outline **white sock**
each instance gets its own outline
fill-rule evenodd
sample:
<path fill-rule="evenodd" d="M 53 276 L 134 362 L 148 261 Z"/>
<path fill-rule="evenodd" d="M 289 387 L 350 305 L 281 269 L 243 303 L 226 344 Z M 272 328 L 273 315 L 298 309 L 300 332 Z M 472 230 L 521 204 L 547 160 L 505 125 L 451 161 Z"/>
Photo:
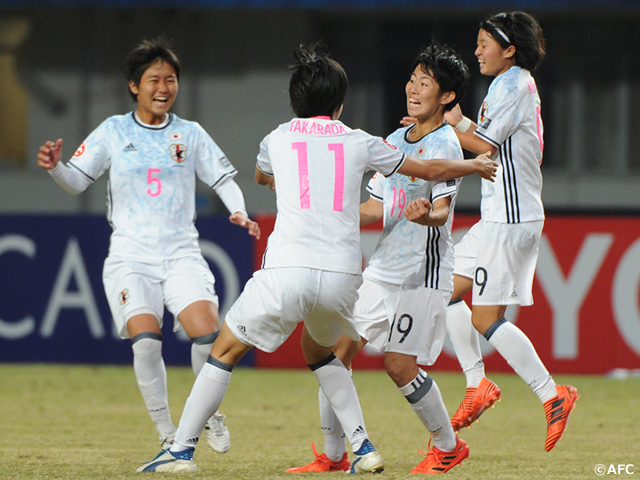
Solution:
<path fill-rule="evenodd" d="M 338 358 L 334 357 L 331 361 L 321 366 L 312 369 L 320 384 L 321 389 L 330 402 L 334 412 L 343 428 L 354 452 L 360 448 L 364 440 L 368 438 L 358 397 L 353 381 L 347 369 Z"/>
<path fill-rule="evenodd" d="M 334 412 L 330 402 L 320 387 L 319 392 L 319 403 L 321 426 L 324 436 L 324 453 L 331 461 L 340 461 L 346 451 L 346 436 L 343 428 Z"/>
<path fill-rule="evenodd" d="M 412 408 L 420 420 L 430 433 L 434 446 L 441 450 L 446 452 L 453 451 L 457 445 L 456 435 L 453 429 L 439 389 L 435 381 L 421 369 L 414 380 L 399 389 L 409 402 Z"/>
<path fill-rule="evenodd" d="M 143 337 L 134 340 L 132 345 L 133 355 L 133 366 L 138 385 L 148 411 L 160 435 L 172 435 L 175 431 L 175 427 L 172 421 L 168 402 L 167 379 L 165 365 L 162 356 L 162 340 L 155 338 Z"/>
<path fill-rule="evenodd" d="M 505 321 L 495 329 L 488 340 L 516 372 L 532 389 L 543 403 L 557 395 L 556 384 L 539 357 L 533 345 L 526 335 L 516 326 L 507 321 Z"/>
<path fill-rule="evenodd" d="M 180 451 L 190 447 L 195 447 L 207 421 L 220 405 L 224 397 L 231 378 L 231 367 L 220 362 L 214 364 L 207 362 L 202 368 L 195 382 L 182 414 L 171 451 Z"/>
<path fill-rule="evenodd" d="M 191 350 L 191 363 L 193 372 L 197 376 L 210 355 L 211 350 L 213 343 L 203 344 L 192 343 Z"/>
<path fill-rule="evenodd" d="M 214 342 L 219 334 L 219 330 L 210 334 L 203 335 L 201 336 L 191 337 L 192 344 L 191 351 L 191 365 L 195 375 L 198 375 L 202 367 L 208 359 Z"/>
<path fill-rule="evenodd" d="M 479 335 L 472 323 L 471 316 L 471 311 L 464 300 L 447 307 L 446 318 L 446 327 L 460 365 L 466 377 L 467 383 L 467 388 L 472 387 L 477 387 L 482 379 L 485 375 L 484 365 L 479 340 Z"/>

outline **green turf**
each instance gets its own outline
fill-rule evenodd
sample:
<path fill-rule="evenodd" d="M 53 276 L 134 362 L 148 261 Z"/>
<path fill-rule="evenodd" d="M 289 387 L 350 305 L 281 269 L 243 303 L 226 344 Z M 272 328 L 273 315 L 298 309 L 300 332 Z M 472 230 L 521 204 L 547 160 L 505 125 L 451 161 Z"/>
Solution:
<path fill-rule="evenodd" d="M 150 474 L 134 474 L 135 469 L 159 452 L 155 431 L 142 402 L 131 367 L 109 367 L 0 364 L 0 479 L 117 479 L 146 477 Z M 640 379 L 612 380 L 597 376 L 555 376 L 557 382 L 570 383 L 577 387 L 582 397 L 571 418 L 569 429 L 554 451 L 547 453 L 543 449 L 546 427 L 542 405 L 526 385 L 515 375 L 491 374 L 503 391 L 503 401 L 483 415 L 480 422 L 460 434 L 470 444 L 471 458 L 445 475 L 453 479 L 595 479 L 594 467 L 598 464 L 634 464 L 635 475 L 640 476 L 640 435 L 637 430 L 640 407 Z M 284 469 L 312 461 L 311 441 L 322 451 L 323 437 L 318 426 L 317 385 L 314 375 L 306 371 L 236 369 L 221 410 L 225 414 L 232 436 L 232 449 L 225 455 L 216 455 L 204 444 L 196 450 L 197 473 L 188 478 L 256 479 L 291 479 Z M 428 440 L 425 431 L 404 399 L 383 372 L 356 371 L 354 375 L 371 439 L 385 459 L 386 468 L 382 478 L 416 478 L 407 474 L 422 458 L 416 451 L 427 448 Z M 172 412 L 176 423 L 193 381 L 193 375 L 189 368 L 168 368 Z M 464 377 L 460 374 L 432 372 L 452 414 L 464 394 Z M 294 475 L 298 478 L 326 478 L 341 473 Z"/>

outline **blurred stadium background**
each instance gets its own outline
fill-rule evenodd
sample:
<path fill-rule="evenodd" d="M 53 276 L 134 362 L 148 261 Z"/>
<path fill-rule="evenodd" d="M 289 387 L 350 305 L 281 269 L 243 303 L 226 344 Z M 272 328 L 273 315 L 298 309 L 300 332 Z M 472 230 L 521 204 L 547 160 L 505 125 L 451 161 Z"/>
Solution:
<path fill-rule="evenodd" d="M 534 294 L 536 305 L 509 314 L 530 336 L 550 370 L 559 373 L 599 373 L 640 368 L 640 124 L 640 0 L 522 0 L 518 1 L 424 0 L 0 0 L 0 362 L 33 361 L 88 363 L 130 363 L 130 345 L 115 338 L 101 283 L 101 272 L 110 230 L 104 217 L 106 175 L 79 197 L 66 194 L 36 164 L 37 148 L 46 140 L 65 139 L 64 158 L 69 158 L 85 137 L 107 117 L 133 109 L 122 71 L 125 54 L 141 39 L 165 33 L 173 39 L 184 68 L 174 112 L 202 124 L 239 170 L 237 181 L 244 190 L 249 212 L 259 218 L 267 232 L 276 208 L 272 193 L 253 184 L 253 169 L 260 139 L 291 116 L 287 97 L 288 66 L 294 46 L 322 39 L 351 78 L 343 119 L 349 125 L 384 137 L 396 128 L 405 111 L 404 87 L 414 54 L 433 37 L 457 48 L 472 71 L 471 89 L 461 106 L 473 119 L 491 79 L 481 77 L 473 54 L 479 21 L 491 12 L 520 9 L 533 13 L 543 25 L 549 55 L 535 75 L 541 94 L 545 127 L 544 200 L 548 213 Z M 257 266 L 265 241 L 254 244 L 227 222 L 223 206 L 202 184 L 198 192 L 199 224 L 205 255 L 213 267 L 224 312 Z M 470 177 L 463 183 L 455 226 L 459 232 L 476 219 L 480 196 L 479 181 Z M 259 366 L 294 367 L 303 365 L 294 337 L 279 354 L 248 356 L 247 363 Z M 187 364 L 189 350 L 167 333 L 167 363 Z M 488 369 L 509 371 L 508 367 L 486 347 Z M 364 257 L 375 247 L 376 230 L 363 233 Z M 458 368 L 448 349 L 435 366 L 445 369 Z M 363 354 L 361 367 L 380 367 L 380 358 Z"/>

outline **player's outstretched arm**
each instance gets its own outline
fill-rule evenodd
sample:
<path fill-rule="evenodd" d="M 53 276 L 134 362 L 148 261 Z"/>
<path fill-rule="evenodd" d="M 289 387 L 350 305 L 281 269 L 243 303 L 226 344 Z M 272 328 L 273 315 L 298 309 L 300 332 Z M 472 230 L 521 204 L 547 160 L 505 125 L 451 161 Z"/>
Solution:
<path fill-rule="evenodd" d="M 61 158 L 61 149 L 63 141 L 62 139 L 58 139 L 55 143 L 51 141 L 44 142 L 46 143 L 40 147 L 39 152 L 37 156 L 39 166 L 47 170 L 52 170 L 59 162 Z"/>
<path fill-rule="evenodd" d="M 242 212 L 239 211 L 232 214 L 229 218 L 230 222 L 237 225 L 247 228 L 250 235 L 256 237 L 256 240 L 260 238 L 261 231 L 258 223 L 251 220 Z"/>
<path fill-rule="evenodd" d="M 414 157 L 408 156 L 402 166 L 398 169 L 398 173 L 410 176 L 416 176 L 429 181 L 445 181 L 469 175 L 476 174 L 487 180 L 494 181 L 498 164 L 488 157 L 489 152 L 473 159 L 463 160 L 437 159 L 421 160 Z"/>
<path fill-rule="evenodd" d="M 37 157 L 39 166 L 45 169 L 58 185 L 59 185 L 67 192 L 74 195 L 83 192 L 93 181 L 90 177 L 82 173 L 74 168 L 70 168 L 61 161 L 61 149 L 63 140 L 59 138 L 56 142 L 48 141 L 40 147 Z"/>

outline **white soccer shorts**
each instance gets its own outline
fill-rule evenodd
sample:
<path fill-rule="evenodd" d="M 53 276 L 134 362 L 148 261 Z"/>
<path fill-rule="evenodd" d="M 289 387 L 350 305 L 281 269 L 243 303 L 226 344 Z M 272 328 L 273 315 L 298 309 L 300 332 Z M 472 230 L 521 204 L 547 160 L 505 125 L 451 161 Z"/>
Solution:
<path fill-rule="evenodd" d="M 194 255 L 177 259 L 148 263 L 138 262 L 128 259 L 109 257 L 105 260 L 103 272 L 103 282 L 110 309 L 118 332 L 121 338 L 129 338 L 126 323 L 132 314 L 149 313 L 157 316 L 161 328 L 163 324 L 164 305 L 174 316 L 173 332 L 181 328 L 177 315 L 189 305 L 197 301 L 204 300 L 211 301 L 218 306 L 218 298 L 215 292 L 215 279 L 207 263 L 201 256 Z"/>
<path fill-rule="evenodd" d="M 473 305 L 507 305 L 514 304 L 525 306 L 533 304 L 532 286 L 539 250 L 539 245 L 544 221 L 527 222 L 516 224 L 489 222 L 481 220 L 472 227 L 455 247 L 455 261 L 454 274 L 473 279 Z"/>
<path fill-rule="evenodd" d="M 346 335 L 356 341 L 360 338 L 356 331 L 353 319 L 353 309 L 358 296 L 358 288 L 362 282 L 361 275 L 331 272 L 308 268 L 291 267 L 287 268 L 270 268 L 257 271 L 247 283 L 242 293 L 230 309 L 225 319 L 226 324 L 240 341 L 248 345 L 252 345 L 266 352 L 272 352 L 282 345 L 295 329 L 299 322 L 304 321 L 310 335 L 319 345 L 327 347 L 333 346 L 340 336 Z"/>
<path fill-rule="evenodd" d="M 401 286 L 365 279 L 359 291 L 359 298 L 355 305 L 354 316 L 358 332 L 375 351 L 399 353 L 418 357 L 418 363 L 422 365 L 432 365 L 437 359 L 443 347 L 446 333 L 446 308 L 451 296 L 451 292 L 422 287 Z"/>

